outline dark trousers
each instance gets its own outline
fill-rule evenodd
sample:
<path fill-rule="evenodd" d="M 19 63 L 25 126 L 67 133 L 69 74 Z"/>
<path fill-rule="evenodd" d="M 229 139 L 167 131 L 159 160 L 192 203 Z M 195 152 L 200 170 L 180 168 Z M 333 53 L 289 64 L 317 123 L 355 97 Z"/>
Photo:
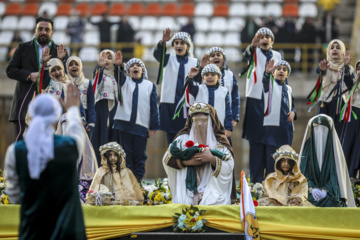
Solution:
<path fill-rule="evenodd" d="M 145 163 L 147 159 L 146 150 L 147 141 L 147 137 L 143 137 L 138 135 L 132 134 L 125 132 L 121 131 L 120 134 L 120 143 L 124 150 L 126 154 L 126 167 L 130 169 L 138 180 L 143 178 L 143 177 L 145 173 Z"/>
<path fill-rule="evenodd" d="M 274 146 L 264 144 L 256 142 L 250 141 L 249 140 L 250 146 L 249 166 L 250 174 L 250 181 L 253 183 L 259 182 L 261 183 L 264 179 L 264 170 L 265 172 L 266 170 L 265 175 L 266 176 L 270 173 L 274 172 L 274 167 L 275 161 L 272 156 L 276 151 L 277 148 Z"/>
<path fill-rule="evenodd" d="M 20 123 L 19 125 L 19 121 L 12 122 L 15 124 L 15 130 L 16 141 L 22 140 L 23 138 L 23 136 L 25 129 L 27 126 L 25 122 L 26 121 L 20 121 Z"/>
<path fill-rule="evenodd" d="M 170 145 L 173 141 L 174 139 L 175 141 L 175 137 L 177 134 L 178 133 L 174 134 L 173 134 L 166 132 L 167 136 L 168 145 Z"/>

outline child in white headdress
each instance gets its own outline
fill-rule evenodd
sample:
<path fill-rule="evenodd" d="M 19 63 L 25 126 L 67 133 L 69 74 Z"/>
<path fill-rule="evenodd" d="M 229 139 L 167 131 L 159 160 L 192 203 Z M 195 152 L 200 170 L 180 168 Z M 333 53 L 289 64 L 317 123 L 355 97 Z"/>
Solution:
<path fill-rule="evenodd" d="M 270 158 L 273 151 L 269 153 L 264 149 L 264 144 L 265 138 L 263 135 L 264 107 L 263 84 L 263 77 L 267 62 L 269 62 L 272 58 L 276 62 L 283 58 L 279 52 L 272 49 L 275 38 L 273 32 L 268 28 L 263 27 L 257 31 L 251 43 L 244 52 L 244 58 L 249 62 L 248 66 L 242 74 L 246 76 L 246 103 L 243 127 L 243 137 L 249 141 L 250 148 L 249 159 L 249 166 L 251 183 L 262 182 L 264 178 L 264 172 L 258 168 L 260 160 L 264 158 L 264 155 Z M 271 168 L 273 168 L 273 164 L 271 164 Z"/>
<path fill-rule="evenodd" d="M 179 32 L 175 34 L 171 34 L 171 29 L 168 28 L 164 30 L 162 40 L 157 45 L 154 51 L 154 56 L 160 63 L 158 85 L 162 79 L 162 82 L 160 104 L 160 129 L 166 132 L 168 143 L 170 144 L 178 131 L 184 127 L 187 115 L 185 107 L 180 117 L 173 119 L 177 104 L 183 96 L 183 90 L 185 85 L 186 77 L 192 67 L 196 67 L 198 64 L 198 60 L 193 57 L 193 44 L 190 35 L 184 32 Z M 175 54 L 166 54 L 166 42 L 171 40 L 171 47 L 175 50 Z"/>
<path fill-rule="evenodd" d="M 92 133 L 91 132 L 95 126 L 96 118 L 94 102 L 94 96 L 93 87 L 91 81 L 84 76 L 82 62 L 80 58 L 76 56 L 72 56 L 67 59 L 66 63 L 67 75 L 70 80 L 76 85 L 80 92 L 80 98 L 81 102 L 86 114 L 86 123 L 85 128 L 88 133 Z"/>
<path fill-rule="evenodd" d="M 145 173 L 145 162 L 147 159 L 146 151 L 147 139 L 157 131 L 160 127 L 156 88 L 154 84 L 150 81 L 148 79 L 147 71 L 143 62 L 137 58 L 131 58 L 125 65 L 125 69 L 126 73 L 121 72 L 120 82 L 121 94 L 117 109 L 115 116 L 115 121 L 114 128 L 120 131 L 120 142 L 124 149 L 127 156 L 127 166 L 134 174 L 140 183 Z"/>
<path fill-rule="evenodd" d="M 207 64 L 203 69 L 201 73 L 202 78 L 205 82 L 205 84 L 198 85 L 192 81 L 189 85 L 189 93 L 194 97 L 196 102 L 201 102 L 206 103 L 214 107 L 217 112 L 220 121 L 225 129 L 225 134 L 228 139 L 231 135 L 231 132 L 233 128 L 232 121 L 232 114 L 230 101 L 229 92 L 227 88 L 220 85 L 221 78 L 222 74 L 219 68 L 214 64 Z M 192 68 L 189 73 L 188 78 L 193 79 L 197 75 L 199 70 L 196 68 Z"/>
<path fill-rule="evenodd" d="M 118 131 L 113 129 L 114 122 L 114 118 L 118 102 L 118 86 L 116 78 L 117 76 L 117 68 L 113 65 L 120 65 L 121 63 L 117 63 L 116 57 L 120 53 L 118 51 L 116 55 L 112 50 L 103 50 L 100 54 L 96 70 L 94 74 L 93 87 L 95 98 L 96 124 L 92 134 L 91 139 L 96 155 L 98 158 L 98 163 L 100 166 L 100 161 L 98 149 L 102 145 L 112 141 L 119 142 L 119 135 Z"/>
<path fill-rule="evenodd" d="M 230 98 L 229 97 L 232 111 L 232 121 L 233 129 L 239 121 L 240 111 L 240 97 L 238 85 L 236 78 L 232 71 L 228 67 L 227 62 L 226 55 L 223 49 L 219 47 L 211 47 L 208 52 L 209 58 L 209 62 L 218 66 L 222 74 L 220 84 L 228 89 Z"/>

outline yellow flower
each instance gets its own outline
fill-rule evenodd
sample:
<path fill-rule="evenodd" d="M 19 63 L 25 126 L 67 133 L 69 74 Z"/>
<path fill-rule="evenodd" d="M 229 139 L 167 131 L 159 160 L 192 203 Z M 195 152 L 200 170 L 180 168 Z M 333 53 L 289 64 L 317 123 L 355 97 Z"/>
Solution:
<path fill-rule="evenodd" d="M 252 201 L 256 201 L 256 198 L 255 197 L 251 198 L 254 200 Z"/>
<path fill-rule="evenodd" d="M 192 210 L 189 211 L 191 215 L 192 214 L 195 212 Z"/>
<path fill-rule="evenodd" d="M 153 205 L 153 204 L 150 200 L 149 205 Z"/>
<path fill-rule="evenodd" d="M 2 177 L 0 177 L 0 181 L 3 181 L 4 178 Z"/>
<path fill-rule="evenodd" d="M 203 217 L 199 216 L 195 219 L 198 221 L 202 220 L 202 218 Z"/>

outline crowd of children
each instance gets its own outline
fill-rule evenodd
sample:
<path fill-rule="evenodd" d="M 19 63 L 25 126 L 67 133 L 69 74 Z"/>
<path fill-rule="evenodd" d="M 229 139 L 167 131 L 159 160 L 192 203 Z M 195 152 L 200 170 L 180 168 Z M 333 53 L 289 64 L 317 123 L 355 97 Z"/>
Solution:
<path fill-rule="evenodd" d="M 193 55 L 193 45 L 190 35 L 184 32 L 172 33 L 168 27 L 154 50 L 154 57 L 160 64 L 158 80 L 157 84 L 161 84 L 160 109 L 155 84 L 148 78 L 147 69 L 141 59 L 133 58 L 124 64 L 121 51 L 116 52 L 106 49 L 101 52 L 91 81 L 84 76 L 81 58 L 72 56 L 63 61 L 66 51 L 62 45 L 57 49 L 58 58 L 51 58 L 48 47 L 41 54 L 43 67 L 40 88 L 57 98 L 64 98 L 67 83 L 74 82 L 80 93 L 82 118 L 87 140 L 85 154 L 79 158 L 81 197 L 85 203 L 85 193 L 89 190 L 99 190 L 103 184 L 110 192 L 115 193 L 117 201 L 126 200 L 141 200 L 139 185 L 145 173 L 147 139 L 158 130 L 166 131 L 168 144 L 172 143 L 179 131 L 184 128 L 188 114 L 187 109 L 196 102 L 211 105 L 216 111 L 219 121 L 224 127 L 224 133 L 231 145 L 231 132 L 239 121 L 240 105 L 240 97 L 238 85 L 235 75 L 228 67 L 224 50 L 219 47 L 212 47 L 199 62 Z M 265 195 L 259 204 L 266 205 L 319 205 L 321 199 L 330 198 L 323 206 L 344 206 L 347 202 L 340 202 L 341 193 L 325 187 L 327 183 L 314 182 L 317 178 L 309 175 L 309 165 L 300 165 L 300 159 L 291 147 L 296 113 L 293 93 L 288 81 L 291 71 L 291 66 L 280 53 L 272 49 L 276 37 L 269 28 L 260 28 L 244 52 L 244 57 L 249 63 L 242 75 L 246 77 L 246 103 L 243 127 L 243 137 L 249 141 L 250 150 L 249 165 L 251 182 L 255 183 L 264 181 Z M 360 139 L 354 130 L 360 128 L 357 116 L 360 112 L 360 96 L 358 88 L 360 69 L 360 61 L 355 65 L 355 70 L 349 65 L 351 58 L 343 43 L 336 39 L 329 43 L 327 51 L 327 59 L 320 62 L 317 71 L 319 78 L 316 86 L 309 96 L 309 102 L 314 106 L 319 103 L 319 113 L 327 114 L 332 120 L 344 151 L 351 177 L 355 178 L 360 166 L 360 151 L 356 147 Z M 166 54 L 166 44 L 169 40 L 176 54 Z M 66 113 L 59 121 L 58 132 L 61 133 L 62 124 L 66 123 Z M 327 180 L 336 181 L 335 177 L 328 176 Z M 300 168 L 304 171 L 305 177 L 300 173 Z M 312 188 L 318 189 L 312 192 Z"/>

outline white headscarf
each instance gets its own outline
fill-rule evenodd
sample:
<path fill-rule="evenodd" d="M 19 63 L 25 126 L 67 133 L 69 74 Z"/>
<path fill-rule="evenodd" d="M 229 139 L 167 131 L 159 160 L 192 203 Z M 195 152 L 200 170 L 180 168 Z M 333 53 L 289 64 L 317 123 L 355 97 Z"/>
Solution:
<path fill-rule="evenodd" d="M 49 94 L 41 94 L 32 101 L 29 106 L 29 112 L 31 119 L 26 133 L 24 138 L 28 153 L 27 154 L 28 166 L 30 178 L 35 179 L 39 179 L 42 172 L 46 167 L 48 162 L 54 159 L 54 129 L 53 124 L 57 122 L 60 117 L 62 112 L 62 108 L 58 100 Z"/>
<path fill-rule="evenodd" d="M 104 71 L 104 75 L 110 77 L 114 77 L 114 65 L 113 65 L 115 61 L 115 54 L 112 50 L 108 49 L 106 49 L 102 51 L 99 55 L 99 58 L 105 51 L 105 53 L 109 53 L 112 57 L 112 64 L 110 65 L 110 69 L 106 69 L 105 67 Z"/>
<path fill-rule="evenodd" d="M 85 78 L 84 75 L 83 71 L 83 67 L 82 62 L 80 58 L 76 56 L 72 56 L 68 58 L 66 62 L 66 68 L 68 72 L 68 74 L 67 74 L 70 80 L 75 83 L 76 86 L 78 86 L 82 84 Z M 72 76 L 69 72 L 69 66 L 72 61 L 74 61 L 78 64 L 79 68 L 79 75 L 75 77 Z"/>

